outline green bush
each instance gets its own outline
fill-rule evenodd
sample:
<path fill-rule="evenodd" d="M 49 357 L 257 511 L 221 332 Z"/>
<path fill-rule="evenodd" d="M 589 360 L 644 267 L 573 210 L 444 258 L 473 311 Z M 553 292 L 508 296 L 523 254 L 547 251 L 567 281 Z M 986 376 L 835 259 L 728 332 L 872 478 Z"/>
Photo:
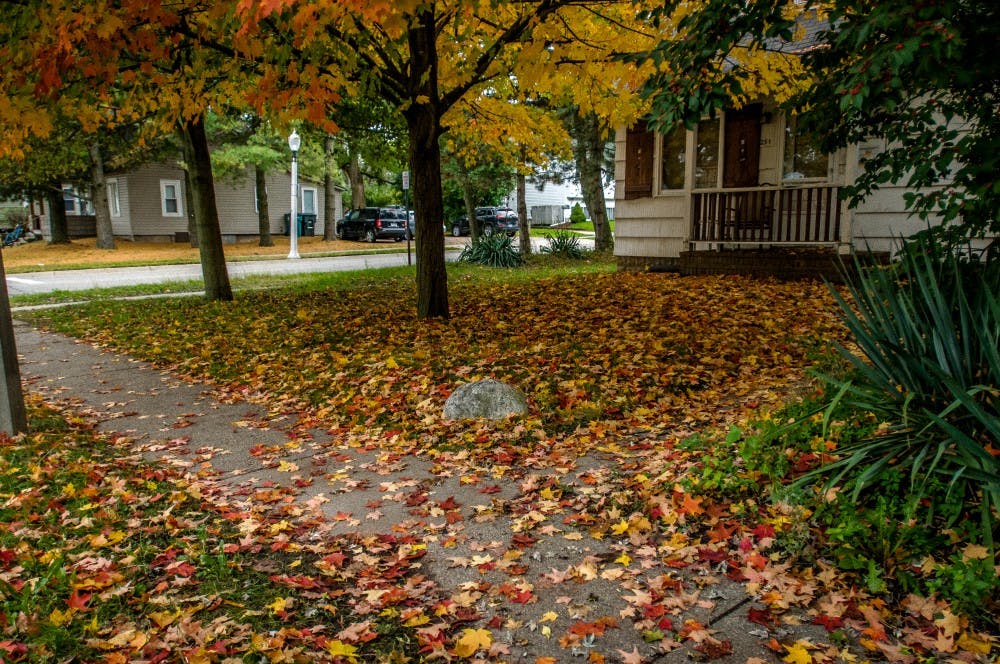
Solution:
<path fill-rule="evenodd" d="M 511 238 L 504 234 L 497 234 L 490 236 L 482 236 L 464 248 L 459 257 L 460 261 L 484 265 L 492 267 L 502 267 L 507 268 L 520 266 L 523 262 L 522 256 L 514 246 Z"/>
<path fill-rule="evenodd" d="M 838 450 L 841 459 L 821 470 L 831 484 L 851 485 L 855 498 L 887 470 L 897 469 L 910 479 L 909 491 L 925 497 L 929 480 L 937 480 L 971 505 L 979 505 L 982 541 L 993 548 L 1000 497 L 1000 459 L 990 453 L 987 445 L 1000 439 L 1000 299 L 1000 271 L 996 263 L 980 263 L 937 254 L 936 248 L 919 241 L 905 251 L 895 270 L 859 266 L 858 276 L 849 283 L 850 303 L 834 292 L 860 354 L 841 348 L 842 354 L 853 363 L 856 374 L 851 381 L 830 380 L 839 390 L 837 397 L 856 410 L 874 413 L 886 426 L 874 435 Z"/>
<path fill-rule="evenodd" d="M 589 252 L 580 245 L 579 238 L 575 233 L 563 231 L 558 231 L 549 235 L 546 240 L 546 244 L 541 248 L 541 252 L 554 256 L 573 259 L 580 259 L 586 257 Z"/>
<path fill-rule="evenodd" d="M 587 219 L 586 215 L 580 203 L 575 203 L 572 208 L 570 214 L 570 222 L 573 224 L 586 223 Z"/>

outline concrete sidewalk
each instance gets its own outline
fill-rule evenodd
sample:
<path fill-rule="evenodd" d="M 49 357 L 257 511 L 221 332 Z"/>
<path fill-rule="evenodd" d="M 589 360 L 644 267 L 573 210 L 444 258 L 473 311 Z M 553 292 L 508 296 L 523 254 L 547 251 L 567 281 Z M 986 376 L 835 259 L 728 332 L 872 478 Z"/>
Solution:
<path fill-rule="evenodd" d="M 774 636 L 788 642 L 805 637 L 822 644 L 827 635 L 801 615 L 802 625 L 768 629 L 747 619 L 753 601 L 744 588 L 707 564 L 683 570 L 671 568 L 655 550 L 640 564 L 618 564 L 623 552 L 639 558 L 620 538 L 565 537 L 568 528 L 558 511 L 541 527 L 518 539 L 518 522 L 533 505 L 522 495 L 533 474 L 559 473 L 559 484 L 586 490 L 587 479 L 623 472 L 620 458 L 594 453 L 551 468 L 511 470 L 510 476 L 488 484 L 472 482 L 422 456 L 352 448 L 327 431 L 302 428 L 292 414 L 268 413 L 259 404 L 221 402 L 209 386 L 190 383 L 138 361 L 61 336 L 40 331 L 15 320 L 15 332 L 27 390 L 64 403 L 93 419 L 101 430 L 127 437 L 147 458 L 211 478 L 225 490 L 237 491 L 273 484 L 297 487 L 297 500 L 311 509 L 321 509 L 330 520 L 330 537 L 340 532 L 385 533 L 401 531 L 423 537 L 428 546 L 422 569 L 446 598 L 464 592 L 483 620 L 474 626 L 490 625 L 495 639 L 510 650 L 500 661 L 529 662 L 547 656 L 559 661 L 578 661 L 592 653 L 605 654 L 608 662 L 623 661 L 620 653 L 638 653 L 644 662 L 680 662 L 694 659 L 742 662 L 752 658 L 781 661 L 763 644 Z M 703 626 L 706 639 L 664 643 L 633 626 L 648 616 L 636 612 L 635 595 L 659 578 L 665 594 L 676 588 L 675 606 L 666 616 L 673 628 L 655 627 L 669 635 L 691 619 Z M 558 643 L 573 623 L 610 618 L 618 625 L 599 636 L 579 639 L 568 649 Z M 507 584 L 530 592 L 531 601 L 519 602 L 488 591 Z M 573 569 L 570 582 L 553 580 Z"/>

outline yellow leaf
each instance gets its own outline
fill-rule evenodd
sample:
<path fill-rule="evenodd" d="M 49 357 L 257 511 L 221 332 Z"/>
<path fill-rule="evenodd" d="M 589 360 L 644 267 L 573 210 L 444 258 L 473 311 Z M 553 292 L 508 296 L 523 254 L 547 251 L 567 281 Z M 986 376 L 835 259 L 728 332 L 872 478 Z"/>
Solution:
<path fill-rule="evenodd" d="M 555 490 L 551 487 L 545 487 L 538 493 L 542 498 L 548 500 L 559 500 L 562 493 L 562 489 L 558 487 Z"/>
<path fill-rule="evenodd" d="M 54 608 L 49 617 L 49 622 L 56 627 L 61 627 L 71 622 L 74 612 L 72 608 L 64 612 Z"/>
<path fill-rule="evenodd" d="M 621 535 L 628 531 L 629 526 L 628 522 L 624 518 L 618 523 L 611 527 L 612 532 L 616 535 Z"/>
<path fill-rule="evenodd" d="M 989 552 L 987 548 L 981 545 L 973 544 L 969 544 L 964 548 L 962 553 L 964 562 L 973 559 L 977 559 L 981 560 L 985 559 L 989 556 Z"/>
<path fill-rule="evenodd" d="M 404 625 L 408 627 L 415 627 L 426 624 L 430 621 L 430 617 L 422 612 L 411 617 L 404 622 Z"/>
<path fill-rule="evenodd" d="M 785 646 L 788 651 L 788 655 L 783 658 L 783 661 L 792 664 L 812 664 L 813 659 L 812 658 L 806 647 L 799 642 L 797 642 L 790 646 Z"/>
<path fill-rule="evenodd" d="M 285 611 L 292 602 L 291 598 L 287 598 L 277 597 L 271 604 L 267 605 L 271 612 L 277 614 L 277 613 Z"/>
<path fill-rule="evenodd" d="M 622 553 L 614 562 L 622 564 L 624 567 L 628 567 L 631 561 L 631 559 L 627 553 Z"/>
<path fill-rule="evenodd" d="M 538 622 L 551 622 L 555 621 L 558 617 L 557 613 L 553 611 L 550 611 L 543 614 Z"/>
<path fill-rule="evenodd" d="M 467 628 L 462 631 L 462 635 L 456 641 L 454 651 L 457 656 L 465 658 L 471 658 L 479 649 L 487 650 L 492 644 L 492 636 L 491 632 L 485 629 L 479 629 Z"/>
<path fill-rule="evenodd" d="M 152 612 L 147 615 L 153 623 L 158 627 L 162 629 L 172 623 L 180 615 L 179 611 L 172 612 L 166 611 L 160 612 Z"/>
<path fill-rule="evenodd" d="M 333 639 L 327 643 L 327 650 L 329 654 L 333 656 L 346 657 L 352 662 L 357 662 L 357 649 L 353 646 L 336 639 Z"/>
<path fill-rule="evenodd" d="M 547 625 L 541 627 L 541 633 L 544 637 L 549 638 L 551 637 L 551 627 Z"/>
<path fill-rule="evenodd" d="M 577 541 L 582 540 L 583 536 L 580 532 L 571 532 L 564 535 L 564 539 L 573 541 Z"/>
<path fill-rule="evenodd" d="M 964 632 L 960 637 L 956 643 L 958 647 L 964 650 L 981 655 L 989 655 L 991 650 L 991 646 L 989 642 L 978 637 L 978 635 L 968 632 Z"/>

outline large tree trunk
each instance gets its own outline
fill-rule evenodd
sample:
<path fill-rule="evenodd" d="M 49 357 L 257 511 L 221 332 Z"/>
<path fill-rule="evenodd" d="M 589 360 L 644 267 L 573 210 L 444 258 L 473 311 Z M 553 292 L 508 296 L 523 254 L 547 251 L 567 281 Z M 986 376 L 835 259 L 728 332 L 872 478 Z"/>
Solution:
<path fill-rule="evenodd" d="M 92 195 L 95 218 L 96 232 L 96 248 L 112 250 L 116 248 L 108 200 L 107 185 L 100 145 L 96 140 L 88 146 L 91 167 L 92 185 Z"/>
<path fill-rule="evenodd" d="M 516 177 L 516 202 L 518 218 L 519 232 L 519 249 L 522 256 L 529 256 L 532 252 L 531 246 L 530 229 L 526 200 L 526 178 L 525 174 L 519 171 Z"/>
<path fill-rule="evenodd" d="M 351 189 L 351 208 L 361 208 L 366 207 L 365 188 L 364 179 L 360 164 L 360 159 L 357 153 L 348 145 L 348 164 L 342 169 L 349 182 Z"/>
<path fill-rule="evenodd" d="M 50 233 L 49 244 L 70 244 L 64 196 L 62 189 L 61 182 L 57 181 L 46 191 L 49 207 L 49 217 Z"/>
<path fill-rule="evenodd" d="M 271 236 L 268 197 L 266 189 L 266 173 L 259 165 L 255 167 L 255 179 L 258 214 L 259 240 L 259 246 L 264 247 L 271 247 L 275 245 Z"/>
<path fill-rule="evenodd" d="M 417 318 L 449 318 L 448 287 L 444 253 L 444 239 L 441 221 L 443 217 L 443 201 L 441 183 L 440 121 L 441 113 L 439 103 L 434 4 L 429 4 L 420 11 L 408 34 L 411 57 L 411 74 L 410 92 L 412 103 L 404 113 L 409 131 L 409 161 L 413 187 L 416 231 L 417 287 Z"/>
<path fill-rule="evenodd" d="M 574 146 L 574 155 L 579 175 L 583 199 L 586 206 L 595 230 L 595 251 L 610 251 L 613 247 L 613 241 L 608 222 L 602 179 L 607 132 L 594 112 L 581 117 L 578 110 L 572 119 Z"/>
<path fill-rule="evenodd" d="M 182 123 L 182 132 L 193 160 L 189 165 L 190 179 L 193 186 L 192 197 L 196 207 L 195 218 L 206 297 L 211 300 L 231 301 L 233 296 L 225 261 L 220 226 L 214 193 L 214 186 L 209 149 L 204 124 L 204 115 L 200 115 Z"/>
<path fill-rule="evenodd" d="M 332 241 L 336 239 L 336 224 L 337 220 L 335 182 L 334 184 L 333 174 L 335 168 L 334 155 L 334 138 L 329 135 L 325 138 L 324 149 L 324 237 L 324 241 Z"/>

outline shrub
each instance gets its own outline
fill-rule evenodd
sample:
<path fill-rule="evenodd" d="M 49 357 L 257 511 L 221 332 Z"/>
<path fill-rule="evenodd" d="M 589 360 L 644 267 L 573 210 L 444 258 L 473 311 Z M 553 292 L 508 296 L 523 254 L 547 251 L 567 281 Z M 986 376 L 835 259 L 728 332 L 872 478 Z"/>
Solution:
<path fill-rule="evenodd" d="M 855 501 L 863 490 L 878 486 L 886 472 L 897 472 L 908 480 L 910 493 L 933 504 L 946 499 L 929 490 L 933 486 L 979 510 L 979 536 L 992 550 L 997 527 L 997 510 L 1000 506 L 1000 458 L 992 454 L 990 445 L 1000 438 L 1000 299 L 1000 270 L 996 264 L 962 260 L 953 255 L 940 256 L 936 247 L 917 241 L 904 252 L 900 264 L 891 270 L 859 266 L 858 276 L 849 283 L 850 302 L 833 292 L 860 353 L 839 348 L 856 372 L 851 380 L 827 379 L 838 389 L 834 402 L 842 401 L 855 411 L 874 413 L 884 425 L 874 434 L 838 449 L 839 460 L 818 470 L 816 474 L 828 477 L 828 486 L 841 485 L 852 488 Z"/>
<path fill-rule="evenodd" d="M 484 265 L 492 267 L 503 267 L 507 268 L 520 266 L 523 262 L 522 256 L 514 246 L 511 238 L 503 234 L 495 234 L 491 236 L 482 236 L 464 248 L 459 257 L 460 261 Z"/>
<path fill-rule="evenodd" d="M 564 231 L 557 231 L 547 237 L 546 244 L 541 248 L 541 252 L 554 256 L 573 259 L 580 259 L 585 257 L 589 253 L 580 245 L 579 238 L 576 234 Z"/>
<path fill-rule="evenodd" d="M 577 224 L 586 223 L 587 219 L 586 215 L 580 203 L 575 203 L 570 212 L 570 222 L 573 224 Z"/>

